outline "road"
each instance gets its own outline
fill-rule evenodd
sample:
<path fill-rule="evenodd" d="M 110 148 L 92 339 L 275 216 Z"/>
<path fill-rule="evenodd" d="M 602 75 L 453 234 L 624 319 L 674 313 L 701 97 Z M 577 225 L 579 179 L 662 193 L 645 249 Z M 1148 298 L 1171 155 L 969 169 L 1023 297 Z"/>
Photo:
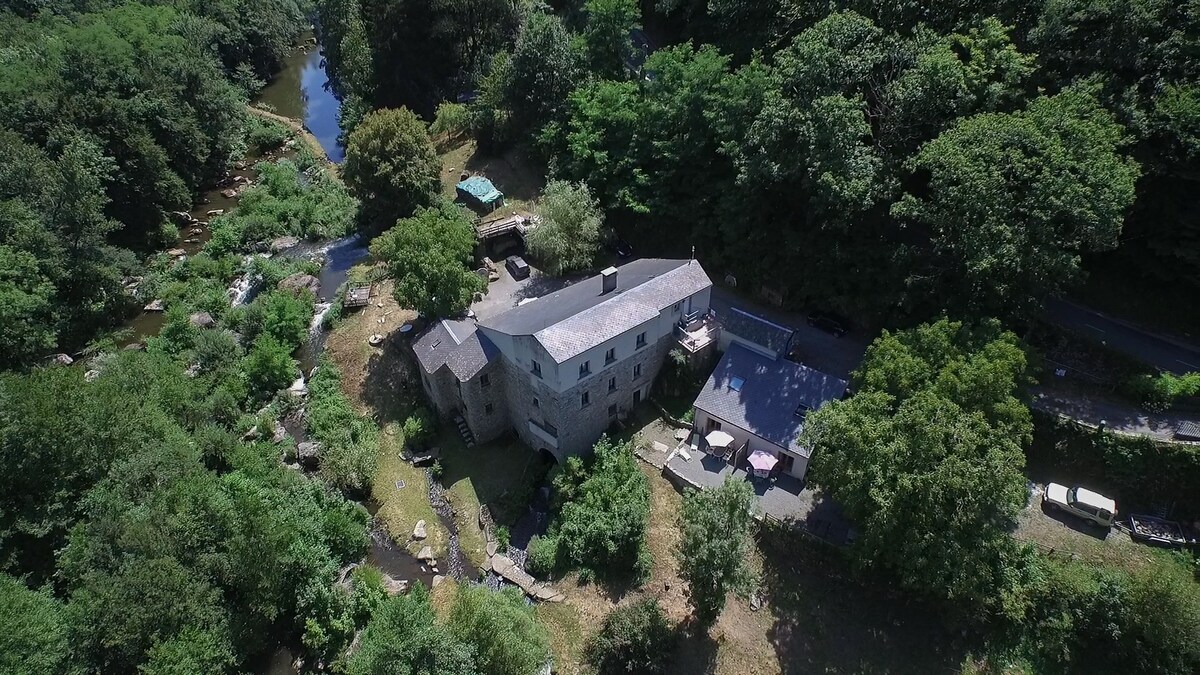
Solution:
<path fill-rule="evenodd" d="M 720 317 L 726 314 L 731 306 L 793 329 L 795 333 L 792 342 L 793 347 L 799 354 L 802 363 L 829 375 L 848 380 L 852 371 L 858 367 L 872 336 L 866 336 L 859 328 L 854 328 L 844 336 L 839 338 L 808 325 L 804 315 L 761 305 L 743 297 L 722 286 L 713 285 L 710 304 Z"/>
<path fill-rule="evenodd" d="M 1085 336 L 1100 341 L 1108 347 L 1120 351 L 1162 370 L 1178 374 L 1200 371 L 1200 347 L 1186 344 L 1179 340 L 1154 334 L 1121 320 L 1064 300 L 1047 300 L 1046 305 L 1046 316 L 1051 322 Z"/>

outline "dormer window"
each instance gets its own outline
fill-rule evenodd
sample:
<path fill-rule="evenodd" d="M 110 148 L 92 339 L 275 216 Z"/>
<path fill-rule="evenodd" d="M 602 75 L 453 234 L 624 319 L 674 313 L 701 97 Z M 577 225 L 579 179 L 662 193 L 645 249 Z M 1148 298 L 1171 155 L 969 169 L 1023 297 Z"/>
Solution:
<path fill-rule="evenodd" d="M 590 360 L 588 361 L 584 361 L 579 367 L 579 379 L 583 379 L 591 374 L 590 367 Z"/>
<path fill-rule="evenodd" d="M 806 416 L 810 409 L 810 406 L 802 402 L 797 407 L 794 412 L 794 415 L 802 418 Z"/>

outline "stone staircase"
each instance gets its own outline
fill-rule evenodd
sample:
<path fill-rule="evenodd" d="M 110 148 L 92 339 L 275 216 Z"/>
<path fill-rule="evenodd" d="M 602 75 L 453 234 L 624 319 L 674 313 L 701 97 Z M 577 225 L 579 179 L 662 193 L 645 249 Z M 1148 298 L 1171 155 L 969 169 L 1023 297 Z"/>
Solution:
<path fill-rule="evenodd" d="M 467 448 L 471 448 L 475 446 L 475 440 L 473 434 L 464 419 L 461 415 L 456 415 L 454 421 Z"/>

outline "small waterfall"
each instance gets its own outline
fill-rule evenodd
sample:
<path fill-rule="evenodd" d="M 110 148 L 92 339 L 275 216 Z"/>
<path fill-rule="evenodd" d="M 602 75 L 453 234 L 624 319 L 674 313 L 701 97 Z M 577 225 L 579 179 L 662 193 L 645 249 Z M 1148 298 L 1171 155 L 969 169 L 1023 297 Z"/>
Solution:
<path fill-rule="evenodd" d="M 310 324 L 309 330 L 310 336 L 315 338 L 322 330 L 324 318 L 333 304 L 330 302 L 317 302 L 314 307 L 314 314 Z"/>
<path fill-rule="evenodd" d="M 245 304 L 251 300 L 260 280 L 253 272 L 253 257 L 248 255 L 243 258 L 243 273 L 236 278 L 228 290 L 232 307 L 237 307 Z"/>

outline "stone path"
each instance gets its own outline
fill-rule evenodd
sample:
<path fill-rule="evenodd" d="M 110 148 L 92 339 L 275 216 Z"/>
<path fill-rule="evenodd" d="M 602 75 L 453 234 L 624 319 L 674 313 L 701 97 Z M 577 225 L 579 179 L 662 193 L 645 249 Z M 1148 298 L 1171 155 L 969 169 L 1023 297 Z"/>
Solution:
<path fill-rule="evenodd" d="M 506 556 L 497 554 L 492 556 L 487 563 L 490 569 L 502 578 L 520 588 L 529 596 L 539 601 L 559 603 L 565 600 L 565 596 L 548 584 L 538 581 L 522 569 L 512 560 Z"/>

